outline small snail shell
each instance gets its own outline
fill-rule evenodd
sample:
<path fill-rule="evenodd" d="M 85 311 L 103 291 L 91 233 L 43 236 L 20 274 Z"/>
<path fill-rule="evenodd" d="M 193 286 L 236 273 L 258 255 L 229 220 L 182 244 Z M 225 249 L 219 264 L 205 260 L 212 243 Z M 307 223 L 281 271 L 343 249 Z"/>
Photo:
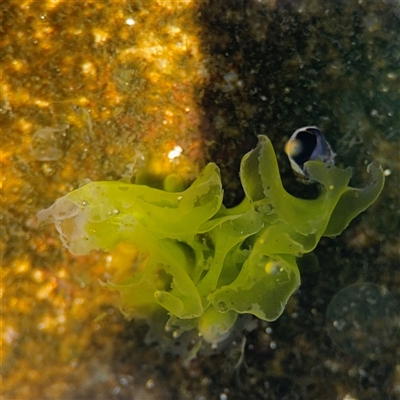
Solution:
<path fill-rule="evenodd" d="M 296 174 L 300 175 L 301 178 L 308 179 L 307 174 L 304 169 L 304 165 L 307 161 L 316 160 L 320 160 L 327 164 L 334 164 L 334 154 L 329 144 L 318 127 L 314 126 L 307 126 L 298 129 L 294 132 L 288 141 L 285 146 L 285 151 L 289 159 L 292 168 Z"/>

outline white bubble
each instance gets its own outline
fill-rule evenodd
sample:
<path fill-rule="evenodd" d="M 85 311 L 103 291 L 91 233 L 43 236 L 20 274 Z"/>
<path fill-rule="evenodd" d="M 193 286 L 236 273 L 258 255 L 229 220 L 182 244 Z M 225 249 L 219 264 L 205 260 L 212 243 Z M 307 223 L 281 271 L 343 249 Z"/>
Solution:
<path fill-rule="evenodd" d="M 392 172 L 390 169 L 385 169 L 384 172 L 385 177 L 386 176 L 390 176 Z"/>

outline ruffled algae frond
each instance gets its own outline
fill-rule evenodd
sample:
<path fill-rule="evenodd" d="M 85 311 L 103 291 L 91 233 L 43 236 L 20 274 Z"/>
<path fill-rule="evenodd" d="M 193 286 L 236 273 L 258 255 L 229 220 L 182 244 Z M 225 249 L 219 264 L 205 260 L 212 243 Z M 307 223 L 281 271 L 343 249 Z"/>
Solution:
<path fill-rule="evenodd" d="M 121 242 L 139 251 L 142 262 L 140 267 L 127 273 L 121 281 L 104 283 L 105 287 L 119 291 L 122 301 L 122 311 L 129 317 L 150 317 L 155 311 L 164 310 L 170 317 L 166 328 L 174 326 L 174 336 L 179 336 L 182 332 L 196 328 L 206 341 L 215 345 L 226 337 L 234 325 L 238 314 L 252 314 L 263 320 L 272 321 L 281 315 L 289 298 L 301 283 L 296 258 L 313 251 L 322 236 L 335 236 L 341 233 L 353 218 L 374 202 L 383 188 L 384 176 L 381 168 L 372 164 L 367 167 L 372 179 L 363 190 L 348 187 L 352 169 L 340 169 L 319 161 L 308 161 L 303 165 L 312 180 L 320 184 L 320 196 L 311 200 L 299 199 L 289 194 L 282 185 L 276 158 L 271 142 L 266 136 L 259 136 L 258 146 L 242 158 L 240 175 L 245 197 L 240 205 L 228 209 L 222 204 L 223 192 L 218 166 L 211 162 L 188 189 L 178 192 L 168 192 L 143 185 L 118 182 L 92 182 L 66 195 L 49 208 L 38 213 L 39 220 L 54 222 L 65 246 L 74 254 L 86 254 L 93 250 L 110 251 Z"/>

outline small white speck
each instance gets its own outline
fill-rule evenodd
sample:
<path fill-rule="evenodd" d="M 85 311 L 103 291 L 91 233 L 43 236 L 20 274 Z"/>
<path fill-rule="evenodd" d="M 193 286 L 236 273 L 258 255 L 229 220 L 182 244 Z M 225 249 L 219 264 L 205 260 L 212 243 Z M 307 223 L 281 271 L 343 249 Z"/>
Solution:
<path fill-rule="evenodd" d="M 134 20 L 131 18 L 127 18 L 125 22 L 128 26 L 132 26 L 135 25 L 135 20 Z"/>
<path fill-rule="evenodd" d="M 169 161 L 170 160 L 172 160 L 180 156 L 183 150 L 180 146 L 174 146 L 173 150 L 171 150 L 168 154 Z"/>

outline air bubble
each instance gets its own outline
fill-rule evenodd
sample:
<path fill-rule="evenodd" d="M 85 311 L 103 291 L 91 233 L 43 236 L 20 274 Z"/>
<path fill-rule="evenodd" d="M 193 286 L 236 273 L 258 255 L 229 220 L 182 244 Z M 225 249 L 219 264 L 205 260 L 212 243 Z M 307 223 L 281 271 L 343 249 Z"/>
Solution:
<path fill-rule="evenodd" d="M 278 274 L 281 270 L 279 262 L 272 260 L 273 261 L 269 261 L 265 266 L 265 272 L 270 275 L 274 275 Z"/>
<path fill-rule="evenodd" d="M 384 172 L 385 177 L 386 176 L 390 176 L 392 172 L 390 169 L 385 169 Z"/>
<path fill-rule="evenodd" d="M 180 332 L 177 330 L 176 330 L 172 333 L 172 337 L 175 339 L 176 339 L 180 337 Z"/>
<path fill-rule="evenodd" d="M 333 297 L 328 307 L 326 319 L 327 323 L 327 332 L 332 341 L 342 349 L 346 354 L 372 359 L 377 359 L 392 352 L 396 345 L 396 339 L 398 335 L 398 327 L 396 322 L 399 318 L 399 302 L 384 288 L 372 283 L 360 283 L 348 286 Z"/>

